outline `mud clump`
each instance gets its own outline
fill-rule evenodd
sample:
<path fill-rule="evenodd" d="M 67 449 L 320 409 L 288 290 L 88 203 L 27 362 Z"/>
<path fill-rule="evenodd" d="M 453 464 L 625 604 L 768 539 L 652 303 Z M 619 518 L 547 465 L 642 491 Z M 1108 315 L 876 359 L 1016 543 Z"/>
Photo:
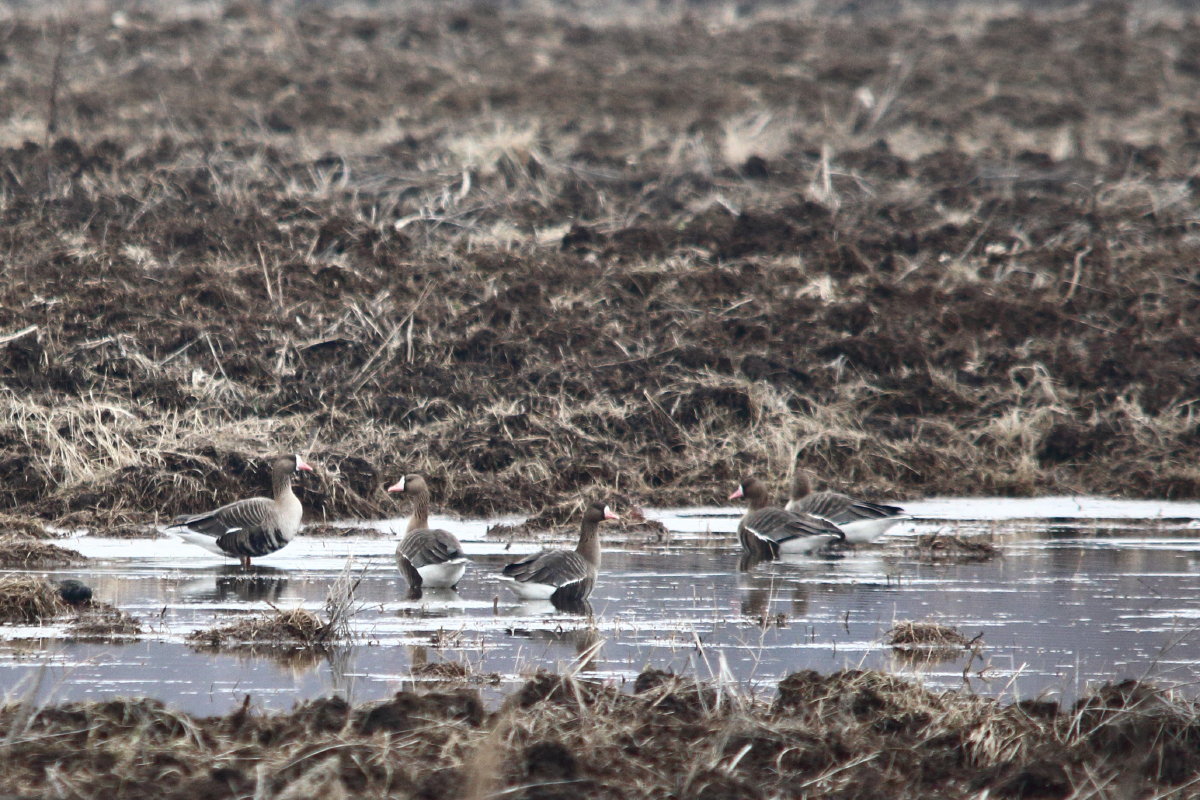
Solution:
<path fill-rule="evenodd" d="M 883 640 L 901 660 L 916 665 L 930 662 L 955 660 L 969 651 L 977 654 L 981 648 L 982 634 L 974 638 L 969 638 L 953 627 L 934 622 L 901 621 L 895 624 L 885 635 Z"/>
<path fill-rule="evenodd" d="M 60 595 L 58 586 L 41 577 L 16 574 L 10 574 L 0 577 L 0 622 L 11 623 L 38 623 L 47 621 L 67 612 L 69 608 Z"/>
<path fill-rule="evenodd" d="M 87 562 L 86 557 L 76 551 L 41 540 L 10 535 L 0 537 L 0 568 L 9 569 L 48 569 L 77 565 Z"/>
<path fill-rule="evenodd" d="M 133 616 L 109 604 L 90 602 L 80 610 L 79 616 L 69 624 L 67 633 L 70 638 L 77 641 L 100 642 L 127 642 L 136 639 L 143 631 L 141 623 Z"/>
<path fill-rule="evenodd" d="M 931 534 L 923 534 L 917 538 L 914 546 L 909 548 L 915 557 L 923 563 L 941 564 L 954 563 L 978 563 L 990 561 L 1001 556 L 1002 550 L 987 540 L 979 537 L 969 538 L 941 532 L 936 532 Z"/>
<path fill-rule="evenodd" d="M 185 639 L 194 646 L 205 649 L 220 649 L 236 645 L 248 646 L 259 644 L 279 645 L 283 644 L 318 645 L 325 643 L 329 636 L 328 626 L 319 616 L 305 609 L 298 608 L 284 611 L 276 610 L 269 614 L 243 619 L 226 625 L 191 632 Z"/>
<path fill-rule="evenodd" d="M 942 648 L 965 647 L 971 640 L 952 627 L 933 622 L 922 622 L 902 621 L 893 626 L 884 636 L 884 643 L 895 648 L 933 647 Z"/>
<path fill-rule="evenodd" d="M 472 788 L 516 797 L 565 798 L 585 789 L 593 797 L 780 797 L 807 781 L 822 780 L 839 796 L 946 797 L 1065 798 L 1082 781 L 1136 778 L 1145 792 L 1165 795 L 1185 790 L 1197 767 L 1194 744 L 1198 710 L 1194 703 L 1154 686 L 1130 682 L 1102 687 L 1067 710 L 1032 714 L 1030 703 L 1007 705 L 965 692 L 929 693 L 913 683 L 869 671 L 845 671 L 831 674 L 797 673 L 782 681 L 774 705 L 750 696 L 731 697 L 735 705 L 686 702 L 685 709 L 663 707 L 667 698 L 717 697 L 717 687 L 664 673 L 644 673 L 635 694 L 583 692 L 571 676 L 545 675 L 536 684 L 566 691 L 526 705 L 514 695 L 489 714 L 475 690 L 399 692 L 387 700 L 353 707 L 338 696 L 308 701 L 287 712 L 260 713 L 250 699 L 225 716 L 196 718 L 151 700 L 129 699 L 32 707 L 16 703 L 0 709 L 0 732 L 20 731 L 8 739 L 12 756 L 0 776 L 0 793 L 30 797 L 52 781 L 70 781 L 78 797 L 188 797 L 196 792 L 375 798 L 403 795 L 436 798 L 464 797 Z"/>
<path fill-rule="evenodd" d="M 476 728 L 482 725 L 485 715 L 482 701 L 476 691 L 463 689 L 448 693 L 436 692 L 425 694 L 416 694 L 408 692 L 397 693 L 391 700 L 360 709 L 354 715 L 351 721 L 351 728 L 358 733 L 368 736 L 380 731 L 390 733 L 406 733 L 438 721 L 461 722 Z"/>

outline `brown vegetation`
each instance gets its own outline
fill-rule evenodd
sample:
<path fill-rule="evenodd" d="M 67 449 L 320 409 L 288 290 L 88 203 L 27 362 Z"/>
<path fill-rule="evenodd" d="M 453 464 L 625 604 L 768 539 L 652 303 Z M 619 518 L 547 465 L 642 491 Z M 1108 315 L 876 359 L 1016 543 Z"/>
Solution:
<path fill-rule="evenodd" d="M 170 516 L 265 488 L 265 457 L 299 449 L 320 469 L 299 491 L 314 515 L 381 515 L 388 476 L 420 471 L 447 507 L 463 512 L 524 511 L 593 493 L 619 491 L 657 505 L 721 502 L 741 474 L 784 475 L 798 445 L 804 465 L 868 496 L 1089 491 L 1177 497 L 1200 496 L 1200 431 L 1193 410 L 1198 385 L 1200 250 L 1196 237 L 1200 28 L 1164 7 L 1117 3 L 1040 13 L 982 6 L 933 13 L 809 16 L 749 2 L 736 20 L 700 6 L 674 18 L 617 5 L 582 16 L 577 8 L 274 7 L 237 3 L 46 16 L 9 9 L 3 32 L 0 101 L 0 508 L 81 525 Z"/>
<path fill-rule="evenodd" d="M 0 568 L 9 569 L 44 569 L 75 565 L 87 562 L 86 557 L 76 551 L 36 539 L 31 539 L 20 536 L 1 536 L 0 541 Z"/>
<path fill-rule="evenodd" d="M 960 652 L 974 642 L 953 627 L 934 622 L 901 621 L 897 623 L 885 634 L 884 643 L 898 650 L 942 650 Z"/>
<path fill-rule="evenodd" d="M 1200 709 L 1193 703 L 1139 682 L 1106 685 L 1069 708 L 1044 700 L 1007 704 L 963 692 L 934 693 L 885 674 L 852 670 L 824 676 L 809 671 L 788 676 L 770 705 L 724 689 L 650 670 L 637 678 L 632 696 L 599 684 L 544 673 L 533 678 L 490 713 L 474 689 L 398 693 L 389 700 L 352 708 L 339 697 L 305 702 L 287 713 L 256 713 L 249 702 L 225 717 L 194 718 L 147 699 L 0 709 L 0 737 L 5 754 L 0 793 L 31 797 L 54 785 L 79 798 L 276 797 L 569 798 L 814 798 L 818 797 L 969 798 L 1165 797 L 1186 795 L 1200 773 Z"/>
<path fill-rule="evenodd" d="M 240 619 L 235 622 L 209 629 L 197 630 L 188 635 L 187 640 L 194 645 L 215 649 L 230 645 L 247 645 L 257 643 L 315 645 L 327 641 L 328 635 L 325 623 L 315 614 L 305 609 L 298 608 L 286 610 L 274 610 L 267 614 Z"/>
<path fill-rule="evenodd" d="M 68 635 L 75 641 L 100 641 L 117 642 L 130 640 L 142 633 L 142 626 L 136 618 L 111 605 L 92 601 L 86 605 L 68 627 Z"/>
<path fill-rule="evenodd" d="M 57 586 L 43 577 L 20 574 L 0 575 L 0 622 L 13 623 L 38 623 L 46 621 L 69 611 L 68 605 L 62 600 Z"/>
<path fill-rule="evenodd" d="M 925 563 L 974 563 L 990 561 L 1002 555 L 1002 551 L 987 538 L 977 537 L 961 537 L 955 534 L 938 531 L 931 534 L 923 534 L 917 537 L 915 544 L 910 548 L 917 559 Z"/>
<path fill-rule="evenodd" d="M 12 536 L 36 538 L 46 538 L 50 535 L 47 531 L 42 521 L 35 518 L 19 515 L 0 513 L 0 534 L 7 536 Z"/>
<path fill-rule="evenodd" d="M 355 578 L 351 572 L 352 564 L 348 563 L 341 574 L 328 589 L 325 605 L 325 619 L 304 608 L 281 610 L 271 604 L 271 611 L 265 614 L 244 618 L 228 624 L 209 629 L 197 630 L 188 635 L 187 641 L 197 648 L 207 649 L 255 650 L 259 645 L 282 646 L 287 650 L 310 648 L 322 653 L 332 644 L 350 639 L 350 622 L 357 608 L 353 597 L 362 577 Z"/>

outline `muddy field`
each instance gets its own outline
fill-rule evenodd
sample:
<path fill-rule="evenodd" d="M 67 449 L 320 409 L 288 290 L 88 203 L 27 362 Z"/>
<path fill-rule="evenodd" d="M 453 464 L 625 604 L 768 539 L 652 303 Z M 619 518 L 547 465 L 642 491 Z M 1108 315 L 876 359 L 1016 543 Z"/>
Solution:
<path fill-rule="evenodd" d="M 148 700 L 66 704 L 35 709 L 15 704 L 0 710 L 4 755 L 0 784 L 6 795 L 26 797 L 51 789 L 57 796 L 90 797 L 465 798 L 696 798 L 700 800 L 775 798 L 953 798 L 1194 797 L 1200 727 L 1194 706 L 1132 681 L 1104 687 L 1071 707 L 1040 701 L 1005 704 L 962 693 L 933 694 L 904 681 L 875 672 L 795 673 L 784 680 L 775 694 L 758 700 L 652 670 L 639 675 L 631 695 L 594 683 L 546 674 L 534 676 L 492 713 L 482 704 L 476 690 L 449 685 L 419 692 L 401 691 L 388 701 L 353 708 L 339 698 L 307 702 L 290 713 L 259 714 L 249 704 L 225 717 L 194 718 Z"/>
<path fill-rule="evenodd" d="M 719 503 L 747 471 L 783 478 L 795 454 L 841 487 L 899 498 L 938 494 L 1089 492 L 1200 497 L 1200 430 L 1194 407 L 1200 376 L 1200 248 L 1196 218 L 1200 112 L 1200 25 L 1167 7 L 1113 3 L 1048 12 L 952 10 L 809 15 L 785 4 L 616 9 L 589 15 L 548 4 L 379 11 L 337 6 L 288 12 L 249 2 L 161 11 L 3 12 L 0 45 L 0 510 L 70 525 L 137 525 L 266 486 L 264 456 L 300 449 L 319 470 L 301 489 L 313 519 L 391 513 L 381 487 L 405 471 L 429 473 L 439 507 L 468 513 L 529 512 L 603 491 L 619 505 Z"/>

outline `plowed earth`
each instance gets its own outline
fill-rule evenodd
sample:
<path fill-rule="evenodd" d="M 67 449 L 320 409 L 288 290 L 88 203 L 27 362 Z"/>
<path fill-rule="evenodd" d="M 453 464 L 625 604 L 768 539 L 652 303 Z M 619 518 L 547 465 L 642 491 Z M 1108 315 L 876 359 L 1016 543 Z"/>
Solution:
<path fill-rule="evenodd" d="M 1200 497 L 1198 156 L 1200 145 L 1200 24 L 1164 7 L 1110 4 L 1040 13 L 972 8 L 871 16 L 805 14 L 789 6 L 697 7 L 685 13 L 419 7 L 390 12 L 336 7 L 273 12 L 254 4 L 59 17 L 7 10 L 0 47 L 0 510 L 86 525 L 141 523 L 262 490 L 270 454 L 299 450 L 319 468 L 300 493 L 312 515 L 334 517 L 391 513 L 383 487 L 405 471 L 429 473 L 438 506 L 470 514 L 533 510 L 603 493 L 623 504 L 719 503 L 748 471 L 782 482 L 795 454 L 838 488 L 899 499 L 928 494 L 1085 492 Z"/>

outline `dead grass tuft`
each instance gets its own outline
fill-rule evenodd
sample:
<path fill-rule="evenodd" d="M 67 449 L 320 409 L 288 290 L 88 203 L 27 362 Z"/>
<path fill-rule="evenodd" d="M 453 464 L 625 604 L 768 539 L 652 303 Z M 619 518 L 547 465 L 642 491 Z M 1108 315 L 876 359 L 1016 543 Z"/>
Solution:
<path fill-rule="evenodd" d="M 16 574 L 11 574 L 0 577 L 0 622 L 17 623 L 35 623 L 44 622 L 67 612 L 69 608 L 60 596 L 57 587 L 42 577 Z"/>
<path fill-rule="evenodd" d="M 901 621 L 897 623 L 885 634 L 884 643 L 894 648 L 906 649 L 915 648 L 957 648 L 966 647 L 971 640 L 954 628 L 934 622 Z"/>
<path fill-rule="evenodd" d="M 22 515 L 0 513 L 0 535 L 25 537 L 39 539 L 50 538 L 51 534 L 46 529 L 43 523 L 35 518 Z"/>
<path fill-rule="evenodd" d="M 2 536 L 0 540 L 0 569 L 46 569 L 83 564 L 88 559 L 76 551 L 44 541 L 16 536 Z"/>
<path fill-rule="evenodd" d="M 989 561 L 1002 555 L 1002 551 L 988 540 L 980 538 L 966 538 L 942 532 L 937 532 L 930 534 L 925 534 L 918 537 L 912 549 L 916 558 L 923 563 L 976 563 Z"/>
<path fill-rule="evenodd" d="M 303 608 L 281 610 L 272 605 L 270 612 L 259 616 L 245 618 L 229 624 L 192 632 L 185 638 L 192 646 L 204 649 L 258 652 L 264 648 L 266 653 L 275 655 L 286 661 L 290 659 L 304 661 L 306 650 L 318 656 L 326 656 L 334 644 L 351 639 L 350 623 L 357 608 L 354 594 L 362 578 L 352 573 L 353 563 L 349 561 L 340 575 L 328 589 L 325 606 L 325 619 Z"/>
<path fill-rule="evenodd" d="M 243 619 L 214 628 L 194 631 L 187 636 L 187 641 L 196 646 L 211 649 L 219 649 L 233 645 L 274 644 L 294 644 L 312 646 L 324 644 L 328 639 L 328 626 L 320 617 L 304 608 L 286 610 L 273 609 L 271 613 Z"/>
<path fill-rule="evenodd" d="M 69 626 L 68 633 L 71 638 L 78 641 L 130 641 L 142 633 L 142 626 L 136 618 L 110 604 L 91 602 Z"/>

